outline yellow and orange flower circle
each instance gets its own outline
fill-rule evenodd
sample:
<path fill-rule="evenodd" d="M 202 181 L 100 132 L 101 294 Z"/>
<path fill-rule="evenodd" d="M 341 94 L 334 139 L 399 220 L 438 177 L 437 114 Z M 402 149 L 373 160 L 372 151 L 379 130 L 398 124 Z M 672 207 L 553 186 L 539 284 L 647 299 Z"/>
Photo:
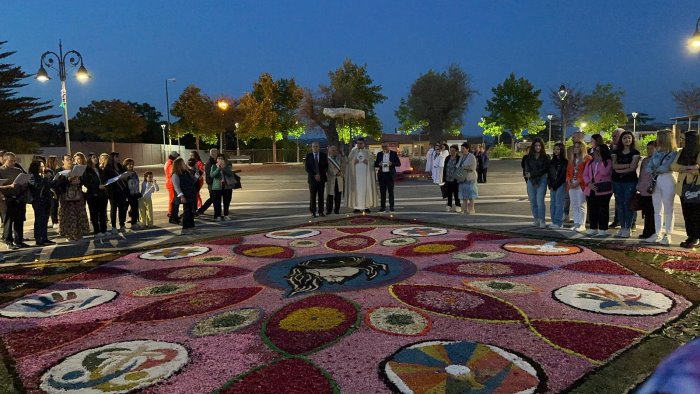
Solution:
<path fill-rule="evenodd" d="M 279 322 L 279 327 L 288 331 L 304 332 L 315 331 L 325 331 L 336 327 L 343 323 L 346 319 L 345 313 L 335 308 L 325 307 L 309 307 L 294 311 Z"/>
<path fill-rule="evenodd" d="M 257 247 L 246 250 L 242 252 L 243 255 L 251 257 L 266 257 L 273 256 L 280 253 L 284 253 L 285 249 L 279 246 L 260 246 L 262 247 Z"/>

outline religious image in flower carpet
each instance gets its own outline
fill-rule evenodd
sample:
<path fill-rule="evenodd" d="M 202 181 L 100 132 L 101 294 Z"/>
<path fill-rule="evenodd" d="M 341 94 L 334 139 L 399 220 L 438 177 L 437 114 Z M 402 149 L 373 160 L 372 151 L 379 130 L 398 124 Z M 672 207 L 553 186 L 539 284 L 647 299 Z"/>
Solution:
<path fill-rule="evenodd" d="M 396 221 L 367 215 L 291 229 L 233 236 L 186 245 L 133 253 L 63 280 L 41 290 L 0 305 L 0 339 L 26 392 L 77 393 L 125 393 L 144 389 L 150 393 L 280 393 L 381 393 L 400 392 L 463 393 L 560 392 L 678 316 L 692 303 L 583 246 Z"/>

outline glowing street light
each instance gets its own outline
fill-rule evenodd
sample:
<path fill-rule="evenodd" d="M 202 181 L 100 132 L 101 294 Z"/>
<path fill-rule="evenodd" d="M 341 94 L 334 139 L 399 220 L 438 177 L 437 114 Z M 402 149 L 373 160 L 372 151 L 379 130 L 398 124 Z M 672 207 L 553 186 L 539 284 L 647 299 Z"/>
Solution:
<path fill-rule="evenodd" d="M 700 52 L 700 19 L 699 17 L 696 23 L 696 28 L 694 34 L 690 37 L 688 41 L 688 45 L 691 51 L 696 52 Z"/>
<path fill-rule="evenodd" d="M 239 136 L 239 132 L 238 127 L 239 129 L 239 124 L 237 121 L 234 125 L 235 127 L 236 145 L 236 155 L 239 156 L 240 156 L 240 151 Z"/>
<path fill-rule="evenodd" d="M 565 144 L 566 140 L 566 123 L 564 117 L 564 112 L 565 100 L 569 93 L 566 88 L 564 84 L 562 84 L 559 89 L 557 93 L 561 103 L 561 116 L 562 138 L 562 143 Z"/>
<path fill-rule="evenodd" d="M 229 101 L 223 98 L 222 98 L 218 100 L 217 99 L 216 105 L 222 112 L 221 124 L 222 130 L 220 133 L 220 140 L 219 149 L 221 153 L 223 153 L 224 145 L 224 139 L 225 127 L 223 124 L 223 113 L 227 111 L 229 109 L 230 105 Z"/>
<path fill-rule="evenodd" d="M 68 114 L 67 105 L 67 98 L 66 81 L 67 77 L 66 62 L 73 67 L 79 67 L 75 76 L 78 81 L 83 83 L 88 81 L 91 77 L 87 70 L 84 66 L 82 56 L 79 52 L 73 50 L 63 53 L 61 41 L 59 39 L 59 54 L 52 51 L 47 51 L 42 54 L 40 61 L 40 67 L 35 76 L 35 79 L 41 82 L 46 82 L 51 79 L 47 71 L 44 66 L 57 70 L 61 84 L 61 102 L 60 107 L 62 107 L 64 112 L 64 122 L 67 154 L 71 155 L 70 135 Z M 58 69 L 53 65 L 57 61 Z"/>
<path fill-rule="evenodd" d="M 580 131 L 583 132 L 584 132 L 584 130 L 587 126 L 588 125 L 587 122 L 581 122 L 580 125 Z"/>
<path fill-rule="evenodd" d="M 551 145 L 552 135 L 552 123 L 553 115 L 548 113 L 547 118 L 549 121 L 549 132 L 548 145 Z"/>
<path fill-rule="evenodd" d="M 638 113 L 636 112 L 632 112 L 633 122 L 633 133 L 636 139 L 637 136 L 636 133 L 636 119 L 638 115 Z"/>

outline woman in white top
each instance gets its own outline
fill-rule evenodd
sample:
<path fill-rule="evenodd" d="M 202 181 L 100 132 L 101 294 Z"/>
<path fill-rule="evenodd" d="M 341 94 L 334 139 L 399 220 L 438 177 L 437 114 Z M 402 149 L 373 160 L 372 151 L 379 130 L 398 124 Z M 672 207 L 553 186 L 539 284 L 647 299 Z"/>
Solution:
<path fill-rule="evenodd" d="M 671 234 L 674 223 L 674 205 L 676 180 L 671 170 L 671 166 L 675 159 L 677 153 L 675 139 L 671 130 L 662 130 L 657 133 L 656 144 L 657 148 L 648 165 L 648 169 L 652 175 L 652 184 L 655 178 L 655 185 L 652 195 L 652 199 L 654 208 L 655 228 L 656 233 L 643 241 L 650 243 L 660 243 L 664 245 L 670 245 L 671 241 Z"/>

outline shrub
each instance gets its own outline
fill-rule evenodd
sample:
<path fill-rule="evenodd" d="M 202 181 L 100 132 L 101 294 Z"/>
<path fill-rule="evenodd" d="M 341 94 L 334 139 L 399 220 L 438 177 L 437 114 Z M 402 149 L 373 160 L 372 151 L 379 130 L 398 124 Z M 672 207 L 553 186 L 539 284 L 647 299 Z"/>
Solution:
<path fill-rule="evenodd" d="M 497 145 L 493 145 L 488 151 L 490 158 L 505 158 L 522 157 L 523 153 L 521 152 L 514 152 L 509 145 L 503 144 L 499 144 Z"/>

